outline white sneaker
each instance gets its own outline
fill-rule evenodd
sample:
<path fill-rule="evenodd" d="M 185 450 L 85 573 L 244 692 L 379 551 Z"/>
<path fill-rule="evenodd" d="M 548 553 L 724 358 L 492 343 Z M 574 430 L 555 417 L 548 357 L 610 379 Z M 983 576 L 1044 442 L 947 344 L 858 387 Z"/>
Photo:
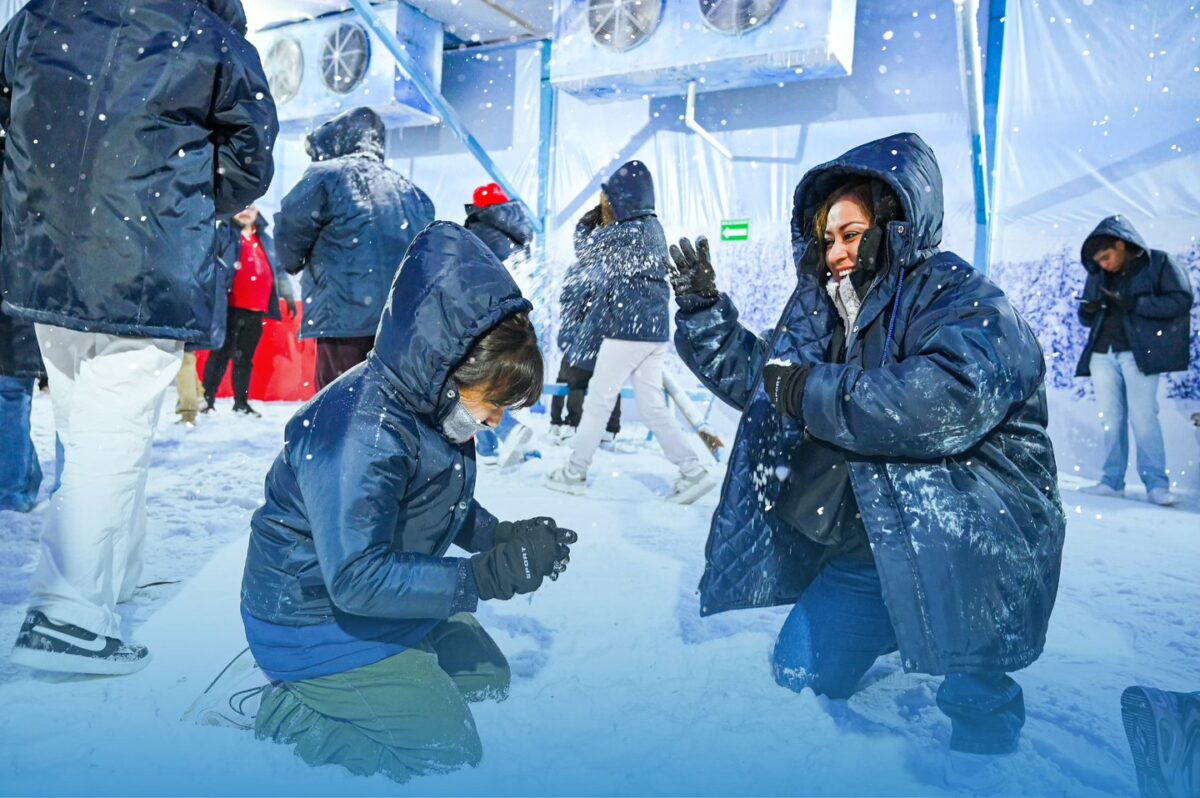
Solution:
<path fill-rule="evenodd" d="M 1124 489 L 1118 490 L 1113 488 L 1105 483 L 1101 482 L 1096 484 L 1079 489 L 1080 493 L 1097 496 L 1118 498 L 1124 497 L 1125 493 Z"/>
<path fill-rule="evenodd" d="M 1148 491 L 1148 500 L 1153 504 L 1166 507 L 1177 505 L 1178 499 L 1166 488 L 1155 488 Z"/>
<path fill-rule="evenodd" d="M 616 450 L 615 445 L 616 437 L 614 433 L 605 431 L 599 444 L 599 448 L 609 452 L 613 452 Z"/>
<path fill-rule="evenodd" d="M 667 497 L 667 501 L 678 504 L 688 504 L 693 503 L 716 486 L 716 478 L 706 469 L 702 469 L 691 476 L 682 475 L 676 480 L 672 493 Z"/>
<path fill-rule="evenodd" d="M 580 474 L 568 463 L 549 472 L 545 477 L 544 484 L 549 489 L 574 495 L 583 495 L 587 489 L 586 473 Z"/>
<path fill-rule="evenodd" d="M 476 462 L 478 466 L 497 466 L 499 461 L 499 456 L 494 454 L 490 455 L 484 455 L 477 452 L 476 455 Z"/>
<path fill-rule="evenodd" d="M 528 446 L 534 435 L 533 429 L 523 424 L 512 430 L 506 439 L 500 442 L 499 449 L 498 464 L 501 469 L 520 464 L 524 459 Z"/>
<path fill-rule="evenodd" d="M 182 720 L 191 721 L 203 726 L 221 726 L 252 731 L 265 689 L 270 686 L 270 680 L 258 667 L 249 648 L 246 648 L 222 670 L 204 692 L 182 716 Z"/>

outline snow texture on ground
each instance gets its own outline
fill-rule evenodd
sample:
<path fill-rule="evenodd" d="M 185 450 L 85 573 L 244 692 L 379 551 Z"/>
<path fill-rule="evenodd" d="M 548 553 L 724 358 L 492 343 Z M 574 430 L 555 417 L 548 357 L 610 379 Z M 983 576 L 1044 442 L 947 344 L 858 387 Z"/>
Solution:
<path fill-rule="evenodd" d="M 484 605 L 478 616 L 509 656 L 515 678 L 510 699 L 473 708 L 486 752 L 480 767 L 398 786 L 382 777 L 356 778 L 334 767 L 308 768 L 285 746 L 256 741 L 249 733 L 184 724 L 179 717 L 225 663 L 245 646 L 237 608 L 249 517 L 261 500 L 263 475 L 281 445 L 282 427 L 296 405 L 263 405 L 264 419 L 235 418 L 224 401 L 191 432 L 165 413 L 153 454 L 144 581 L 178 581 L 142 590 L 122 611 L 129 636 L 149 645 L 156 659 L 145 671 L 125 678 L 94 678 L 31 672 L 0 662 L 0 795 L 330 795 L 335 794 L 664 795 L 1137 795 L 1120 716 L 1119 693 L 1131 683 L 1184 691 L 1200 688 L 1200 567 L 1200 507 L 1151 508 L 1140 495 L 1119 501 L 1082 496 L 1071 476 L 1063 485 L 1070 521 L 1061 588 L 1044 657 L 1021 674 L 1029 717 L 1019 751 L 962 780 L 945 760 L 949 725 L 933 704 L 937 678 L 902 674 L 896 655 L 881 658 L 856 696 L 845 702 L 789 692 L 773 684 L 767 659 L 786 610 L 742 611 L 700 619 L 696 591 L 715 492 L 691 508 L 663 504 L 673 470 L 636 428 L 624 431 L 617 452 L 599 452 L 590 496 L 577 499 L 541 487 L 542 472 L 566 459 L 567 449 L 542 443 L 543 457 L 506 472 L 483 471 L 477 495 L 503 519 L 548 514 L 581 534 L 568 573 L 533 596 Z M 9 646 L 17 633 L 35 560 L 41 511 L 26 516 L 0 512 L 0 646 Z M 48 474 L 52 469 L 53 437 L 48 396 L 34 402 L 35 439 Z"/>

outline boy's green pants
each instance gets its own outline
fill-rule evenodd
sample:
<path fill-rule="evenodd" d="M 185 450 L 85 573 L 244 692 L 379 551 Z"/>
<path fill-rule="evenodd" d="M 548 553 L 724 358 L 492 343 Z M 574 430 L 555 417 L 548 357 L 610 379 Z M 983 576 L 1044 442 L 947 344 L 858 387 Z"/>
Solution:
<path fill-rule="evenodd" d="M 359 775 L 383 773 L 400 782 L 415 775 L 450 771 L 466 764 L 477 765 L 482 755 L 481 743 L 467 702 L 493 698 L 500 700 L 507 696 L 511 675 L 502 651 L 472 616 L 460 613 L 437 626 L 421 645 L 374 664 L 342 673 L 296 682 L 276 682 L 266 689 L 256 721 L 256 737 L 295 745 L 297 754 L 311 765 L 338 764 Z"/>

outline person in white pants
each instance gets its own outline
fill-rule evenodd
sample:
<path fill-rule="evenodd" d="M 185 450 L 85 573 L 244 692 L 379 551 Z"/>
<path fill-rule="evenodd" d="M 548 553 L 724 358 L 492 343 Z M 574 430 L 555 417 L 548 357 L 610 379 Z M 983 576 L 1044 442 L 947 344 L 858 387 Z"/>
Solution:
<path fill-rule="evenodd" d="M 587 490 L 587 473 L 619 392 L 627 380 L 632 383 L 639 412 L 669 460 L 681 470 L 668 501 L 684 504 L 693 502 L 716 485 L 714 480 L 668 410 L 663 392 L 663 368 L 669 332 L 670 287 L 667 278 L 667 247 L 664 232 L 655 214 L 654 187 L 648 168 L 637 160 L 622 165 L 602 187 L 600 229 L 594 232 L 594 241 L 579 257 L 582 277 L 595 285 L 598 306 L 586 317 L 582 339 L 601 342 L 569 463 L 547 474 L 546 487 L 578 495 Z"/>
<path fill-rule="evenodd" d="M 130 338 L 82 332 L 40 324 L 35 326 L 48 377 L 56 431 L 63 444 L 65 458 L 60 487 L 49 504 L 41 541 L 41 554 L 28 606 L 57 621 L 69 623 L 110 638 L 121 638 L 120 619 L 114 606 L 131 598 L 141 570 L 146 523 L 146 487 L 151 445 L 167 389 L 174 382 L 183 361 L 184 343 L 175 340 Z"/>
<path fill-rule="evenodd" d="M 223 338 L 234 267 L 215 256 L 216 220 L 240 212 L 266 192 L 274 172 L 272 153 L 278 129 L 276 109 L 257 52 L 245 38 L 246 16 L 239 0 L 205 0 L 182 7 L 176 0 L 139 0 L 135 25 L 128 4 L 67 0 L 28 0 L 0 33 L 0 111 L 3 213 L 0 269 L 4 314 L 34 324 L 48 378 L 57 432 L 63 447 L 62 481 L 47 510 L 28 609 L 9 661 L 41 670 L 108 675 L 132 674 L 150 663 L 147 647 L 131 643 L 115 607 L 132 597 L 141 571 L 151 446 L 166 392 L 180 370 L 185 347 L 218 348 Z M 173 124 L 163 125 L 162 108 L 171 108 Z"/>
<path fill-rule="evenodd" d="M 712 488 L 716 482 L 702 464 L 701 458 L 678 425 L 666 403 L 663 386 L 663 374 L 667 343 L 605 339 L 601 345 L 584 403 L 582 419 L 573 441 L 573 449 L 564 476 L 577 478 L 564 484 L 554 483 L 550 487 L 573 493 L 582 493 L 586 486 L 586 475 L 603 436 L 610 412 L 623 385 L 628 381 L 633 389 L 635 401 L 640 415 L 669 460 L 680 469 L 681 475 L 668 499 L 676 503 L 691 503 Z"/>

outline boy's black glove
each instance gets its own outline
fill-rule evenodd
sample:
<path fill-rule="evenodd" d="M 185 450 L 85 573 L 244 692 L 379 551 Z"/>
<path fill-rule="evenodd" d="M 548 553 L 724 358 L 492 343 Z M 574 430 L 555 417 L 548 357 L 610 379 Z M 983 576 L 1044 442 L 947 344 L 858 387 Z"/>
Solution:
<path fill-rule="evenodd" d="M 669 269 L 669 276 L 679 307 L 686 312 L 704 309 L 715 303 L 719 296 L 715 281 L 715 271 L 712 264 L 709 245 L 706 237 L 701 236 L 697 240 L 695 249 L 687 238 L 680 239 L 679 245 L 671 245 L 670 250 L 672 262 Z"/>
<path fill-rule="evenodd" d="M 554 579 L 564 570 L 569 559 L 569 545 L 578 540 L 574 531 L 557 528 L 551 519 L 538 518 L 509 525 L 503 534 L 513 534 L 510 539 L 500 542 L 502 533 L 499 524 L 497 528 L 497 545 L 489 551 L 472 557 L 471 566 L 480 598 L 486 600 L 496 598 L 507 600 L 518 594 L 526 594 L 538 589 L 547 575 Z"/>
<path fill-rule="evenodd" d="M 1080 308 L 1082 312 L 1089 315 L 1093 315 L 1099 312 L 1103 306 L 1102 302 L 1098 300 L 1091 301 L 1081 301 Z"/>
<path fill-rule="evenodd" d="M 810 369 L 806 366 L 767 364 L 763 370 L 763 385 L 769 399 L 781 414 L 792 418 L 803 424 L 803 397 Z"/>

